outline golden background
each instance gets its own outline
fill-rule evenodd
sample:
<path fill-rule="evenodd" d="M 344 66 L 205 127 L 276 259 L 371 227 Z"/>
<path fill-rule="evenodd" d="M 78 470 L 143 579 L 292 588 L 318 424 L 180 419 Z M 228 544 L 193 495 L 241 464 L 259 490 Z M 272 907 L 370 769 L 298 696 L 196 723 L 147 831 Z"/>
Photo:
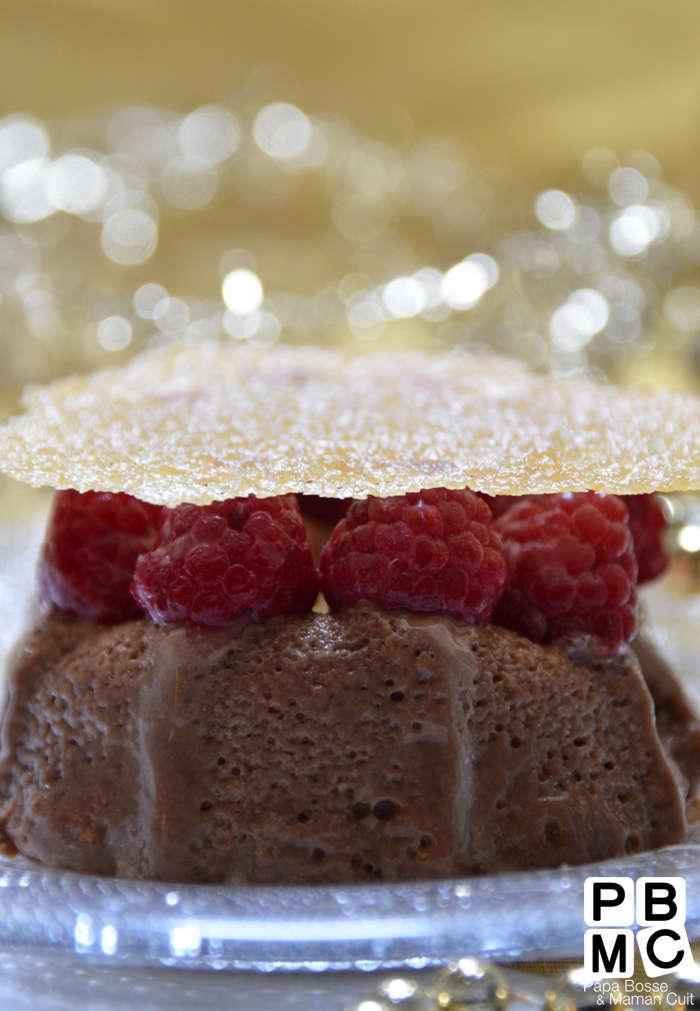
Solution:
<path fill-rule="evenodd" d="M 290 82 L 285 96 L 313 111 L 343 113 L 364 133 L 396 142 L 408 131 L 450 135 L 464 144 L 466 153 L 506 190 L 576 182 L 582 153 L 593 145 L 606 145 L 622 153 L 629 148 L 649 148 L 660 160 L 667 176 L 700 200 L 698 128 L 700 124 L 700 4 L 695 0 L 677 0 L 663 4 L 617 0 L 607 3 L 528 0 L 442 0 L 432 3 L 386 0 L 228 0 L 180 0 L 4 0 L 0 36 L 0 92 L 4 112 L 21 110 L 52 118 L 134 99 L 183 109 L 227 96 L 252 77 Z"/>

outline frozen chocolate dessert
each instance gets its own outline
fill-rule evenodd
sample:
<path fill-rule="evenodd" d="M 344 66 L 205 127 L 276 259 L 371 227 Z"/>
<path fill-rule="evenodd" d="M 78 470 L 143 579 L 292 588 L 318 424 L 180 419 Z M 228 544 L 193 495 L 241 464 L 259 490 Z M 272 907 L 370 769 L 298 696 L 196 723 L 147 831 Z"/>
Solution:
<path fill-rule="evenodd" d="M 0 431 L 0 464 L 17 479 L 58 487 L 39 560 L 35 616 L 10 665 L 0 760 L 0 834 L 5 848 L 51 865 L 92 873 L 181 882 L 322 882 L 451 876 L 595 861 L 683 841 L 700 771 L 700 725 L 673 669 L 638 625 L 638 587 L 665 571 L 665 513 L 658 490 L 700 487 L 700 404 L 692 398 L 535 378 L 514 363 L 457 355 L 350 355 L 306 349 L 259 352 L 202 343 L 150 352 L 119 371 L 66 380 L 28 396 L 26 413 Z"/>

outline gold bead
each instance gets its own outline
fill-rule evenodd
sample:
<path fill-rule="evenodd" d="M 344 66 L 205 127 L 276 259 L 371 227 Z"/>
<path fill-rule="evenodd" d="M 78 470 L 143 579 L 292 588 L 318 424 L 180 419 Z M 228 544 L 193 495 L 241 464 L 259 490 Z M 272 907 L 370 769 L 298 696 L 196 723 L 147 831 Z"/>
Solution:
<path fill-rule="evenodd" d="M 438 1008 L 447 1011 L 472 1011 L 477 1008 L 481 1011 L 491 1011 L 502 1007 L 508 996 L 508 989 L 503 976 L 498 969 L 474 958 L 465 958 L 451 964 L 440 974 L 432 991 L 434 1000 Z"/>
<path fill-rule="evenodd" d="M 385 980 L 379 985 L 376 992 L 378 997 L 391 1008 L 399 1008 L 403 1011 L 432 1011 L 434 1004 L 425 991 L 415 980 L 402 977 L 393 977 Z"/>

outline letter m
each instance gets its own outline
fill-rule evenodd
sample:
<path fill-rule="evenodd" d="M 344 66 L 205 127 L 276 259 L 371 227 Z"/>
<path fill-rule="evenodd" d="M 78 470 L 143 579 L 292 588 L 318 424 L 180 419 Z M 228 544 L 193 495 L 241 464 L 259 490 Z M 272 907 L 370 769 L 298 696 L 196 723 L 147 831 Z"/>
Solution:
<path fill-rule="evenodd" d="M 586 930 L 584 937 L 584 964 L 586 971 L 598 978 L 623 978 L 631 976 L 634 970 L 634 938 L 632 930 L 601 929 L 603 930 Z"/>

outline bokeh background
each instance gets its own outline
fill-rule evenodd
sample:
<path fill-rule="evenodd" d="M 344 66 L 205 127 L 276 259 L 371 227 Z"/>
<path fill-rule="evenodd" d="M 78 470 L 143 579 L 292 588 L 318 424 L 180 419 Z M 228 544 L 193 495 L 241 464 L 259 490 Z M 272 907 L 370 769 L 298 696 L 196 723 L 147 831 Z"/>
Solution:
<path fill-rule="evenodd" d="M 60 117 L 132 100 L 185 109 L 226 97 L 254 77 L 287 81 L 294 97 L 312 110 L 346 115 L 363 133 L 393 142 L 403 140 L 406 130 L 454 137 L 483 170 L 503 180 L 505 196 L 513 186 L 576 185 L 582 152 L 601 144 L 620 151 L 648 148 L 662 161 L 668 177 L 700 199 L 700 175 L 697 170 L 700 132 L 700 11 L 694 0 L 674 0 L 662 5 L 644 0 L 569 0 L 440 0 L 436 3 L 390 0 L 352 0 L 346 4 L 324 0 L 201 0 L 195 2 L 159 0 L 5 0 L 0 41 L 0 94 L 6 111 L 24 109 L 45 117 Z"/>
<path fill-rule="evenodd" d="M 697 164 L 700 117 L 699 7 L 690 0 L 669 3 L 442 0 L 438 3 L 304 0 L 170 2 L 159 0 L 6 0 L 0 35 L 0 382 L 4 411 L 12 408 L 22 384 L 118 361 L 154 341 L 208 337 L 273 344 L 279 340 L 443 347 L 490 347 L 521 356 L 538 368 L 676 386 L 700 386 L 700 229 L 694 207 L 700 196 Z"/>

